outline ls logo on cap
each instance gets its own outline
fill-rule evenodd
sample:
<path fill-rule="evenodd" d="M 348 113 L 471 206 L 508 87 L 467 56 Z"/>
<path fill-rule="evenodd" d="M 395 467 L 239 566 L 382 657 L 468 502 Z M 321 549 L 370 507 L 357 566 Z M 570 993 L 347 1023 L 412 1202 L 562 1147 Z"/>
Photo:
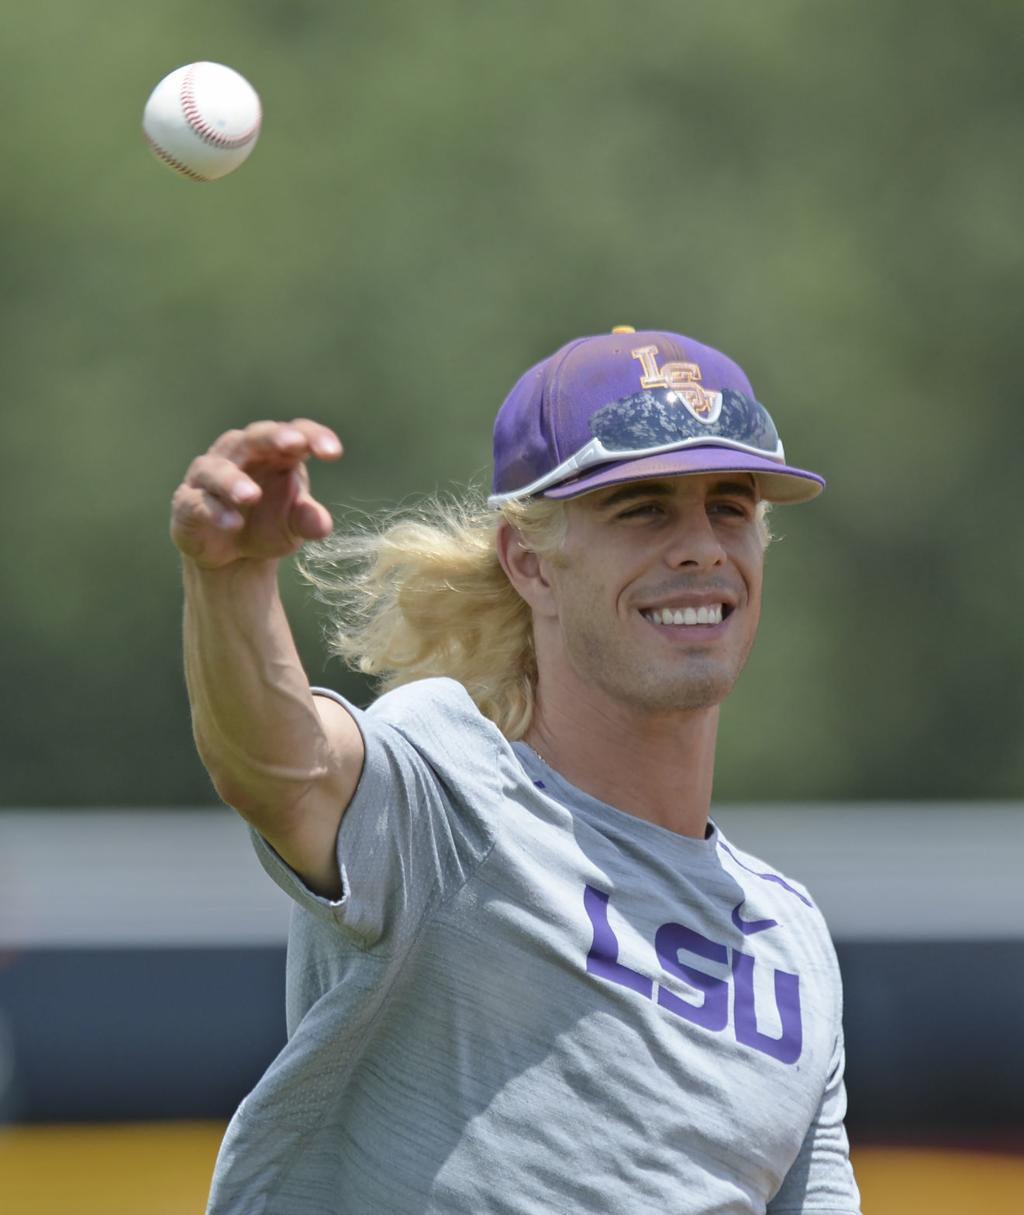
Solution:
<path fill-rule="evenodd" d="M 665 363 L 659 369 L 656 358 L 659 348 L 652 345 L 631 350 L 631 357 L 640 361 L 643 372 L 640 383 L 642 388 L 667 388 L 676 392 L 690 413 L 697 421 L 710 425 L 717 421 L 722 407 L 722 393 L 708 391 L 701 386 L 702 375 L 700 367 L 696 363 L 678 362 Z"/>

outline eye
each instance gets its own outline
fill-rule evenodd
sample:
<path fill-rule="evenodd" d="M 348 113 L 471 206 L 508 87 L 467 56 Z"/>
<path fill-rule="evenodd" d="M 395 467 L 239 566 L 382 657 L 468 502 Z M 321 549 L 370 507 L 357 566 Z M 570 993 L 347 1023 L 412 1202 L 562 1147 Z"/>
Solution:
<path fill-rule="evenodd" d="M 709 513 L 721 515 L 727 517 L 747 520 L 752 517 L 753 509 L 751 505 L 745 501 L 733 500 L 721 500 L 709 504 L 708 509 Z"/>
<path fill-rule="evenodd" d="M 635 518 L 639 518 L 656 515 L 663 513 L 664 509 L 663 505 L 658 502 L 650 502 L 631 507 L 619 513 L 618 518 L 622 519 Z"/>

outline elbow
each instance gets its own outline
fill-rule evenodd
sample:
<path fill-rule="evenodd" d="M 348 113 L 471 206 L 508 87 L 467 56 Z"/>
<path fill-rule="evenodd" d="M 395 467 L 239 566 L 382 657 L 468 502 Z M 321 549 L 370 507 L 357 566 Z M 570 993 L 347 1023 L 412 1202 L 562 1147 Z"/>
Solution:
<path fill-rule="evenodd" d="M 290 782 L 285 786 L 262 784 L 254 785 L 244 780 L 221 777 L 213 780 L 214 787 L 220 799 L 263 836 L 272 842 L 287 838 L 302 824 L 306 799 L 312 787 L 311 782 L 301 786 Z"/>
<path fill-rule="evenodd" d="M 322 776 L 320 770 L 298 769 L 280 765 L 252 762 L 231 762 L 234 757 L 208 754 L 199 744 L 199 753 L 218 797 L 258 830 L 280 830 L 296 818 L 310 791 Z"/>
<path fill-rule="evenodd" d="M 216 773 L 207 767 L 214 788 L 220 800 L 248 821 L 260 818 L 266 812 L 266 794 L 260 795 L 244 781 L 229 775 Z"/>

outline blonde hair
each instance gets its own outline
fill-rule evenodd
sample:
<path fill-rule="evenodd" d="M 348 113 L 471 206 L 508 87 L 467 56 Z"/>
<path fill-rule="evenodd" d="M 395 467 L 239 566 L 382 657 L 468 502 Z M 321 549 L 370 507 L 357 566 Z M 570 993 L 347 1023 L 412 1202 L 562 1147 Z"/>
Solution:
<path fill-rule="evenodd" d="M 410 510 L 388 512 L 307 547 L 299 564 L 303 575 L 315 588 L 319 599 L 336 609 L 327 629 L 328 649 L 355 669 L 375 677 L 382 692 L 422 678 L 445 675 L 462 683 L 479 708 L 510 739 L 522 738 L 532 718 L 537 673 L 530 608 L 509 581 L 498 559 L 497 532 L 503 518 L 515 527 L 526 547 L 546 557 L 560 549 L 566 533 L 565 509 L 561 502 L 540 498 L 491 509 L 478 499 L 432 498 Z"/>
<path fill-rule="evenodd" d="M 305 549 L 298 568 L 322 601 L 334 609 L 326 631 L 328 649 L 355 669 L 374 678 L 381 693 L 422 678 L 445 675 L 463 684 L 478 707 L 510 739 L 523 738 L 532 718 L 537 675 L 531 610 L 510 582 L 498 558 L 497 533 L 503 518 L 516 529 L 523 546 L 543 557 L 556 555 L 566 538 L 567 518 L 563 502 L 542 498 L 513 501 L 491 510 L 482 499 L 433 497 L 412 508 L 388 511 L 375 519 L 364 517 Z M 757 518 L 763 544 L 768 545 L 767 503 L 759 503 Z"/>

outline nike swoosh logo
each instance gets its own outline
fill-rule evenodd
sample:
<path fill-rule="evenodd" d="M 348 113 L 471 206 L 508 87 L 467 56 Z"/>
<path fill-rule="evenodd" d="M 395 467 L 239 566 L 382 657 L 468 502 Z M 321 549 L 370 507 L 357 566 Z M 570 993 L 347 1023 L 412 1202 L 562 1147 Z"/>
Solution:
<path fill-rule="evenodd" d="M 732 920 L 734 924 L 743 934 L 748 936 L 778 926 L 778 921 L 771 919 L 744 921 L 740 915 L 740 909 L 746 900 L 742 900 L 734 908 L 732 912 Z"/>
<path fill-rule="evenodd" d="M 760 872 L 745 864 L 727 844 L 724 840 L 719 839 L 719 846 L 731 857 L 733 861 L 746 871 L 755 875 L 763 880 L 777 884 L 795 896 L 807 906 L 813 908 L 814 904 L 801 892 L 779 875 L 771 872 Z"/>

